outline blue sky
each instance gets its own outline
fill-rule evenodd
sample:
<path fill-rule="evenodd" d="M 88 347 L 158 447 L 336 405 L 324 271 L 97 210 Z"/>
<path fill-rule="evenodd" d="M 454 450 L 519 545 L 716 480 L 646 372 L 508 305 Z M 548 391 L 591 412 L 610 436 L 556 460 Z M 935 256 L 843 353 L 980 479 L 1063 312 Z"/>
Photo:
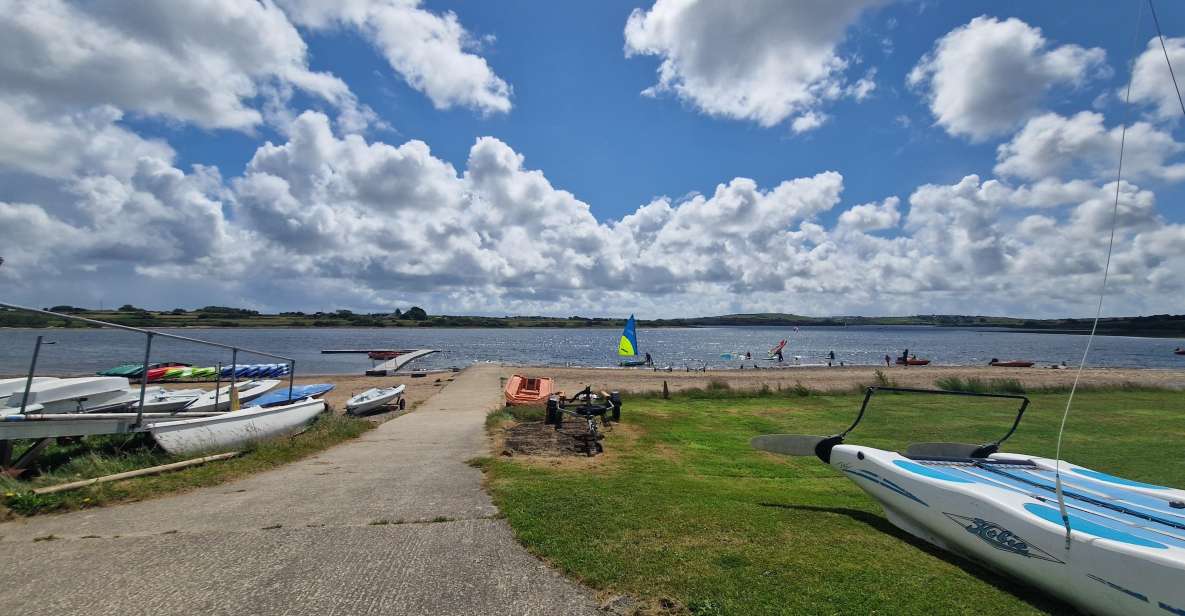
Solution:
<path fill-rule="evenodd" d="M 634 311 L 661 316 L 771 310 L 812 314 L 956 312 L 1053 316 L 1088 314 L 1101 271 L 1120 124 L 1130 125 L 1131 167 L 1123 186 L 1112 313 L 1179 312 L 1185 253 L 1184 162 L 1181 122 L 1146 5 L 1132 52 L 1137 3 L 846 1 L 820 3 L 726 2 L 458 3 L 407 0 L 177 2 L 131 15 L 84 3 L 49 0 L 0 15 L 0 113 L 9 120 L 0 133 L 0 243 L 9 247 L 0 288 L 28 303 L 237 304 L 268 310 L 301 309 L 311 293 L 356 310 L 383 310 L 417 303 L 456 313 L 612 314 Z M 1163 2 L 1157 6 L 1172 55 L 1185 67 L 1185 5 Z M 1135 57 L 1134 104 L 1125 108 L 1117 94 L 1131 79 Z"/>
<path fill-rule="evenodd" d="M 481 114 L 462 108 L 441 111 L 392 72 L 378 51 L 350 31 L 308 35 L 311 68 L 335 72 L 393 128 L 374 135 L 391 143 L 418 138 L 428 143 L 436 155 L 461 168 L 476 137 L 493 134 L 525 156 L 529 167 L 545 170 L 551 182 L 590 204 L 600 220 L 620 218 L 657 196 L 712 191 L 716 184 L 738 176 L 751 177 L 764 186 L 832 168 L 845 176 L 844 202 L 856 204 L 909 193 L 919 184 L 956 182 L 966 174 L 990 172 L 999 140 L 971 145 L 936 128 L 923 100 L 906 86 L 906 75 L 940 36 L 977 16 L 1016 17 L 1041 28 L 1052 41 L 1104 48 L 1110 60 L 1130 58 L 1134 3 L 993 2 L 893 3 L 868 12 L 850 31 L 842 47 L 878 69 L 876 94 L 862 103 L 844 102 L 830 109 L 835 120 L 805 135 L 794 135 L 783 125 L 768 129 L 743 121 L 702 115 L 674 97 L 646 98 L 638 94 L 654 83 L 658 61 L 651 57 L 625 58 L 622 26 L 638 2 L 547 3 L 514 1 L 491 3 L 426 2 L 425 6 L 439 12 L 454 11 L 473 35 L 497 37 L 482 50 L 494 70 L 514 87 L 514 110 L 508 114 Z M 168 127 L 147 127 L 169 137 L 184 163 L 216 164 L 225 175 L 238 175 L 254 150 L 245 146 L 257 140 L 233 131 L 170 131 Z M 1048 99 L 1049 108 L 1068 113 L 1091 108 L 1095 98 L 1122 86 L 1121 73 L 1079 89 L 1060 92 Z M 1165 2 L 1158 9 L 1163 24 L 1185 24 L 1185 7 Z M 1153 35 L 1153 26 L 1145 9 L 1141 38 Z M 1185 209 L 1165 207 L 1162 212 L 1179 222 Z M 275 131 L 261 130 L 260 136 L 276 140 Z M 905 128 L 897 120 L 904 115 L 912 124 Z"/>

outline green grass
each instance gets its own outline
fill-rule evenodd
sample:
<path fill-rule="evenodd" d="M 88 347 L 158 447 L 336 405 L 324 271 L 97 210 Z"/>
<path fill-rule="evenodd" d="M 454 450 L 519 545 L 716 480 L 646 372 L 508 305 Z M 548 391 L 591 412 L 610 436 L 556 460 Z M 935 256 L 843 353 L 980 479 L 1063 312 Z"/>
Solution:
<path fill-rule="evenodd" d="M 852 483 L 813 458 L 782 458 L 751 450 L 747 441 L 760 433 L 831 434 L 847 426 L 861 399 L 853 394 L 797 396 L 792 390 L 763 396 L 724 395 L 719 389 L 673 399 L 627 399 L 621 428 L 607 434 L 606 455 L 595 468 L 546 466 L 505 458 L 481 459 L 492 494 L 524 546 L 595 589 L 641 597 L 651 605 L 670 599 L 694 614 L 1021 614 L 1070 612 L 1069 608 L 1015 582 L 933 548 L 897 530 L 886 521 L 878 505 Z M 1080 393 L 1063 444 L 1068 460 L 1137 480 L 1170 485 L 1185 485 L 1185 458 L 1163 455 L 1185 442 L 1185 415 L 1179 412 L 1181 393 L 1119 390 Z M 978 443 L 1004 434 L 1016 407 L 1009 402 L 882 393 L 851 440 L 896 450 L 911 442 L 953 440 Z M 1056 430 L 1066 394 L 1037 393 L 1020 429 L 1003 449 L 1052 457 Z"/>
<path fill-rule="evenodd" d="M 123 501 L 144 499 L 203 486 L 213 485 L 296 460 L 361 434 L 373 426 L 372 422 L 338 415 L 322 415 L 308 430 L 296 436 L 265 441 L 245 448 L 240 456 L 162 474 L 100 484 L 54 494 L 34 495 L 30 489 L 101 476 L 178 461 L 192 456 L 172 457 L 153 445 L 151 437 L 144 434 L 87 437 L 75 443 L 50 445 L 37 462 L 42 474 L 26 482 L 0 475 L 0 505 L 19 515 L 27 515 L 97 506 Z"/>

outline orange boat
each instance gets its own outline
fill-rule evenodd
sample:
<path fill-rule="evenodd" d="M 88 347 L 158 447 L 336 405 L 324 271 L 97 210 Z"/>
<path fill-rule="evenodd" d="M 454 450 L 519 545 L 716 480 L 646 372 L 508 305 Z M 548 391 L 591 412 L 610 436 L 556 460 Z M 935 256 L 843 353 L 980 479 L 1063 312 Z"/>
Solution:
<path fill-rule="evenodd" d="M 553 379 L 546 377 L 528 377 L 520 375 L 513 375 L 509 380 L 505 388 L 505 396 L 508 405 L 540 405 L 545 404 L 549 396 L 555 393 Z"/>
<path fill-rule="evenodd" d="M 897 365 L 918 366 L 924 366 L 929 364 L 931 360 L 925 359 L 920 359 L 913 357 L 907 359 L 898 357 L 895 362 Z"/>

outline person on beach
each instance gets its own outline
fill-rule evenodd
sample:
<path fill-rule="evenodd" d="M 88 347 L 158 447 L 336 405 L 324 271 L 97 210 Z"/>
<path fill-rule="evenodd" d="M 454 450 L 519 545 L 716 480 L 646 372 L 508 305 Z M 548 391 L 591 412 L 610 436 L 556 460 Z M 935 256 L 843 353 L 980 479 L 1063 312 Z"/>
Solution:
<path fill-rule="evenodd" d="M 644 356 L 645 358 L 645 365 L 652 366 L 653 364 L 652 358 L 650 354 L 651 353 L 646 352 Z"/>
<path fill-rule="evenodd" d="M 884 357 L 884 362 L 885 360 L 886 367 L 891 367 L 891 356 L 887 353 Z"/>
<path fill-rule="evenodd" d="M 834 350 L 830 350 L 828 356 L 828 366 L 830 367 L 834 363 L 836 355 L 835 354 Z"/>

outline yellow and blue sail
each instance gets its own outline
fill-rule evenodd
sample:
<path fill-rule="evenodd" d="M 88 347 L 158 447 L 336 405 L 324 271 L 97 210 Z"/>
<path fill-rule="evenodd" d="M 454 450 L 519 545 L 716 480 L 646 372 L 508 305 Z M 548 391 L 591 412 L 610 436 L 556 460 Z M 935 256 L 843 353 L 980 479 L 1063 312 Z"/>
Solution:
<path fill-rule="evenodd" d="M 638 354 L 638 345 L 636 331 L 635 316 L 631 315 L 626 324 L 619 342 L 618 354 L 621 356 L 634 356 Z"/>

